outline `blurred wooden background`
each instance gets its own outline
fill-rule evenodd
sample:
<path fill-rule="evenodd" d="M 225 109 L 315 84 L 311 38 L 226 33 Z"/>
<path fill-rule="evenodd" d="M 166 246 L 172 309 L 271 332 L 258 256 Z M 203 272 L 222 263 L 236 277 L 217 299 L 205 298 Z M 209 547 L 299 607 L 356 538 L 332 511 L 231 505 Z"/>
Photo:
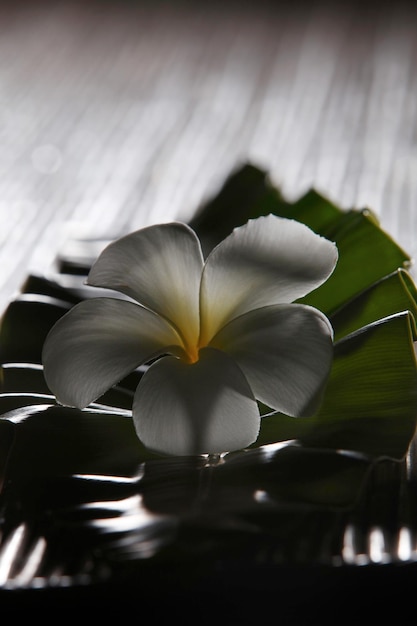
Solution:
<path fill-rule="evenodd" d="M 114 236 L 149 223 L 189 218 L 202 201 L 214 192 L 231 170 L 247 160 L 266 168 L 288 198 L 295 198 L 312 186 L 344 207 L 371 207 L 380 217 L 383 226 L 414 256 L 417 252 L 417 12 L 411 3 L 263 2 L 105 1 L 17 1 L 0 3 L 0 306 L 2 310 L 29 272 L 47 270 L 67 238 L 81 236 L 101 237 Z"/>

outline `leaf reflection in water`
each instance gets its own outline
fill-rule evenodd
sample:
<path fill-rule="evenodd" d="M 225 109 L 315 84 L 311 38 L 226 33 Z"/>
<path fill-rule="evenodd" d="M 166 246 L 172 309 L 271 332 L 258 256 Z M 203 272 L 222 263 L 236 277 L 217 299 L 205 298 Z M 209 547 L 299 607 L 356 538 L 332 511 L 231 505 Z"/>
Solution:
<path fill-rule="evenodd" d="M 23 421 L 0 420 L 4 432 L 13 431 L 4 466 L 4 487 L 1 497 L 2 518 L 0 547 L 3 560 L 2 588 L 79 585 L 125 577 L 126 567 L 132 576 L 141 576 L 142 570 L 178 567 L 184 573 L 190 560 L 203 563 L 207 571 L 236 558 L 255 563 L 267 554 L 277 562 L 330 562 L 342 549 L 344 519 L 356 501 L 371 465 L 364 456 L 333 451 L 307 449 L 294 442 L 272 444 L 215 458 L 203 457 L 158 457 L 139 447 L 128 418 L 90 410 L 81 412 L 56 406 L 32 406 Z M 17 550 L 10 547 L 23 526 L 25 530 Z M 33 566 L 36 554 L 39 562 Z"/>
<path fill-rule="evenodd" d="M 173 540 L 177 524 L 174 516 L 153 514 L 143 505 L 143 498 L 139 493 L 119 500 L 105 500 L 81 504 L 78 508 L 89 516 L 91 513 L 91 519 L 85 519 L 84 522 L 87 527 L 97 530 L 100 535 L 107 535 L 111 537 L 106 548 L 118 555 L 118 558 L 135 559 L 150 558 L 156 554 L 164 545 Z M 122 477 L 77 475 L 82 480 L 135 484 L 136 480 Z"/>

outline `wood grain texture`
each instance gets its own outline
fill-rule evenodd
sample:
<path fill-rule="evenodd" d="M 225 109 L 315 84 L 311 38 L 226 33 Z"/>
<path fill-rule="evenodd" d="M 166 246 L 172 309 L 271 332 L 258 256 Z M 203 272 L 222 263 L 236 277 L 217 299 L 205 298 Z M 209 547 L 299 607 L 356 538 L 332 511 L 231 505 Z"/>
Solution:
<path fill-rule="evenodd" d="M 189 218 L 201 202 L 216 190 L 230 171 L 247 159 L 265 168 L 288 197 L 297 197 L 312 185 L 343 207 L 372 207 L 387 230 L 413 255 L 417 254 L 417 130 L 416 125 L 417 85 L 416 10 L 409 4 L 298 3 L 84 2 L 2 2 L 0 8 L 0 305 L 3 309 L 30 270 L 43 271 L 49 267 L 66 239 L 73 236 L 114 236 L 149 223 Z"/>

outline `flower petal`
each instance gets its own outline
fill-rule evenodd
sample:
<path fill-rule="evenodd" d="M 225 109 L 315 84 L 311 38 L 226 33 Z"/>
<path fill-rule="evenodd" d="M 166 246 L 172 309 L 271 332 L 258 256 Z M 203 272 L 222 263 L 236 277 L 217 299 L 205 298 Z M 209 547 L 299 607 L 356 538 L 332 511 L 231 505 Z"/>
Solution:
<path fill-rule="evenodd" d="M 152 312 L 131 302 L 108 298 L 94 298 L 82 302 L 74 307 L 57 322 L 47 336 L 43 350 L 44 375 L 48 385 L 61 404 L 84 408 L 142 363 L 170 350 L 175 353 L 179 351 L 180 339 L 167 322 Z"/>
<path fill-rule="evenodd" d="M 256 440 L 259 431 L 260 419 L 258 408 L 246 379 L 239 368 L 228 355 L 209 348 L 200 351 L 200 359 L 195 363 L 189 364 L 172 357 L 164 357 L 152 365 L 142 378 L 136 391 L 133 408 L 133 418 L 138 436 L 147 447 L 163 453 L 178 455 L 185 455 L 207 453 L 220 453 L 243 448 Z"/>
<path fill-rule="evenodd" d="M 207 259 L 203 272 L 200 301 L 202 321 L 202 328 L 200 345 L 206 344 L 222 326 L 232 319 L 250 310 L 270 305 L 291 302 L 305 295 L 323 283 L 332 272 L 336 264 L 338 255 L 336 245 L 315 233 L 302 223 L 272 215 L 252 220 L 245 225 L 238 228 L 214 249 Z"/>
<path fill-rule="evenodd" d="M 247 378 L 256 398 L 272 408 L 292 416 L 311 415 L 317 410 L 331 368 L 333 352 L 332 331 L 329 321 L 320 311 L 308 306 L 296 304 L 270 306 L 252 311 L 232 321 L 219 332 L 210 344 L 224 350 L 236 360 Z"/>
<path fill-rule="evenodd" d="M 171 321 L 181 333 L 186 334 L 185 341 L 196 345 L 199 331 L 199 291 L 203 261 L 200 243 L 194 231 L 183 223 L 171 223 L 147 227 L 119 239 L 107 246 L 93 266 L 88 277 L 88 284 L 118 291 L 132 298 Z"/>

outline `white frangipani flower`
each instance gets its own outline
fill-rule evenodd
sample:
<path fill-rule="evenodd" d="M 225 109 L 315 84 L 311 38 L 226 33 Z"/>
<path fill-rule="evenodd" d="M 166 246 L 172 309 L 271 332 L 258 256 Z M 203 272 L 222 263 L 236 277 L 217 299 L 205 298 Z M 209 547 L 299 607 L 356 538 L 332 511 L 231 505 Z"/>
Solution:
<path fill-rule="evenodd" d="M 238 228 L 215 248 L 204 262 L 197 234 L 185 224 L 174 223 L 151 226 L 128 235 L 110 244 L 97 259 L 88 276 L 88 284 L 122 292 L 128 299 L 97 297 L 81 302 L 59 320 L 49 333 L 43 349 L 44 374 L 48 385 L 61 404 L 84 408 L 140 365 L 150 363 L 135 392 L 132 414 L 137 435 L 147 447 L 160 452 L 180 455 L 224 452 L 244 448 L 256 440 L 261 425 L 257 399 L 275 410 L 294 416 L 310 415 L 316 411 L 332 362 L 332 329 L 325 315 L 313 307 L 292 303 L 323 283 L 333 271 L 337 261 L 337 247 L 299 222 L 270 215 L 253 220 Z"/>

